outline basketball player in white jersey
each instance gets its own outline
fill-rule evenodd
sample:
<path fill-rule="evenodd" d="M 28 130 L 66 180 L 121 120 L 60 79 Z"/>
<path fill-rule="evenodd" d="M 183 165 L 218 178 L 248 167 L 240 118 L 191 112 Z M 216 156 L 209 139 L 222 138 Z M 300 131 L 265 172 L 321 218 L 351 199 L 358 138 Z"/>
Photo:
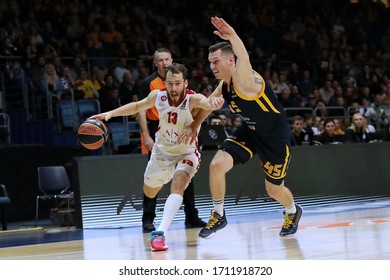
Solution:
<path fill-rule="evenodd" d="M 148 163 L 144 175 L 144 191 L 145 195 L 151 198 L 155 197 L 164 185 L 172 180 L 171 185 L 171 193 L 167 199 L 164 206 L 163 216 L 160 224 L 156 230 L 151 232 L 150 238 L 152 251 L 164 251 L 169 248 L 166 244 L 164 235 L 181 205 L 183 200 L 183 194 L 191 179 L 196 173 L 199 167 L 200 161 L 200 155 L 197 145 L 197 141 L 190 143 L 178 142 L 178 136 L 181 131 L 195 121 L 204 119 L 205 114 L 209 114 L 213 110 L 220 109 L 224 103 L 224 99 L 220 97 L 208 99 L 204 95 L 196 93 L 186 88 L 188 84 L 188 71 L 182 64 L 174 63 L 166 69 L 165 89 L 159 90 L 154 90 L 145 98 L 137 102 L 129 103 L 114 110 L 95 115 L 90 118 L 108 120 L 113 117 L 132 115 L 140 111 L 144 111 L 154 106 L 158 109 L 159 117 L 159 128 L 156 134 L 156 139 L 149 162 Z"/>

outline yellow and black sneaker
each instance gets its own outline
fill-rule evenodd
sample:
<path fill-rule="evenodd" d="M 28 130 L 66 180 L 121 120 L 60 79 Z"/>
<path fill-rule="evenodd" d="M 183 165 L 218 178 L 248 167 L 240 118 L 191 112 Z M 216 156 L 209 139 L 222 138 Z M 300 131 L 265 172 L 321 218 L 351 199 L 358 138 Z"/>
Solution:
<path fill-rule="evenodd" d="M 281 236 L 286 236 L 291 235 L 297 232 L 298 228 L 298 224 L 302 215 L 303 211 L 302 207 L 296 204 L 296 213 L 292 214 L 288 214 L 286 213 L 284 217 L 284 223 L 281 230 L 279 234 Z"/>
<path fill-rule="evenodd" d="M 217 231 L 223 229 L 227 224 L 227 220 L 225 214 L 225 209 L 224 212 L 223 216 L 222 216 L 212 210 L 210 218 L 205 227 L 200 231 L 199 236 L 203 238 L 210 238 L 214 236 Z"/>

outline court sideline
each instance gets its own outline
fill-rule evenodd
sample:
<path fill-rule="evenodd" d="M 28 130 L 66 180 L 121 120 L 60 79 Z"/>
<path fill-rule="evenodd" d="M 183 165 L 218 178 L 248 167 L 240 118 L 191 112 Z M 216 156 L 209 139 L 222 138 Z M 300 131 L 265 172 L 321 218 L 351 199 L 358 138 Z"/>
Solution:
<path fill-rule="evenodd" d="M 305 208 L 298 232 L 294 236 L 282 238 L 278 236 L 282 221 L 282 208 L 278 207 L 260 210 L 253 209 L 245 212 L 239 212 L 239 207 L 231 207 L 227 209 L 228 225 L 211 239 L 202 239 L 198 237 L 199 229 L 185 229 L 183 220 L 180 216 L 175 219 L 166 237 L 169 248 L 168 252 L 151 252 L 147 234 L 142 233 L 140 225 L 121 227 L 80 229 L 45 226 L 38 228 L 32 228 L 21 233 L 11 231 L 0 233 L 0 260 L 162 260 L 390 260 L 390 244 L 388 240 L 390 229 L 390 197 L 380 196 L 376 197 L 365 197 L 353 200 L 349 199 L 341 200 L 337 203 L 319 203 L 311 205 L 307 198 L 299 203 Z M 200 210 L 201 217 L 207 220 L 209 205 Z"/>

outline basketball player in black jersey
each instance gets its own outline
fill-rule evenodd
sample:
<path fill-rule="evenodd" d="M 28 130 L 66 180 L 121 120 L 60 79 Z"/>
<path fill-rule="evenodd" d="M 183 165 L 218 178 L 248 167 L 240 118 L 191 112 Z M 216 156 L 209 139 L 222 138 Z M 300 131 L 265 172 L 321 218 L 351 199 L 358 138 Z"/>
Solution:
<path fill-rule="evenodd" d="M 230 42 L 230 44 L 226 42 L 217 43 L 209 48 L 209 57 L 210 67 L 217 79 L 221 80 L 217 88 L 212 95 L 217 96 L 223 95 L 232 113 L 239 114 L 242 120 L 242 125 L 234 132 L 232 136 L 226 139 L 210 164 L 210 189 L 214 205 L 214 209 L 206 226 L 200 231 L 199 236 L 205 238 L 211 237 L 219 230 L 225 227 L 227 223 L 224 208 L 224 199 L 226 186 L 225 179 L 225 174 L 237 164 L 246 162 L 258 152 L 265 175 L 265 185 L 268 195 L 277 201 L 285 207 L 284 223 L 280 232 L 280 236 L 285 236 L 293 234 L 297 231 L 299 221 L 303 212 L 301 207 L 294 202 L 293 196 L 289 189 L 284 186 L 284 181 L 290 159 L 290 150 L 291 130 L 287 120 L 285 111 L 271 88 L 267 86 L 263 78 L 252 69 L 248 53 L 242 41 L 236 33 L 234 29 L 221 18 L 212 17 L 211 22 L 217 30 L 213 32 L 222 39 Z"/>

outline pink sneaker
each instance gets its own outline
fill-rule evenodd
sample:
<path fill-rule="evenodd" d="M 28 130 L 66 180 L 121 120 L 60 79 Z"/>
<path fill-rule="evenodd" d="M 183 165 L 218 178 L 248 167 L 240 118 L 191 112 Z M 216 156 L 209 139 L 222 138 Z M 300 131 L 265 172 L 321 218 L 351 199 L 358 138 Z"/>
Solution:
<path fill-rule="evenodd" d="M 165 243 L 164 231 L 153 231 L 152 230 L 151 235 L 148 240 L 151 240 L 151 250 L 154 251 L 164 251 L 168 250 L 168 247 Z"/>

